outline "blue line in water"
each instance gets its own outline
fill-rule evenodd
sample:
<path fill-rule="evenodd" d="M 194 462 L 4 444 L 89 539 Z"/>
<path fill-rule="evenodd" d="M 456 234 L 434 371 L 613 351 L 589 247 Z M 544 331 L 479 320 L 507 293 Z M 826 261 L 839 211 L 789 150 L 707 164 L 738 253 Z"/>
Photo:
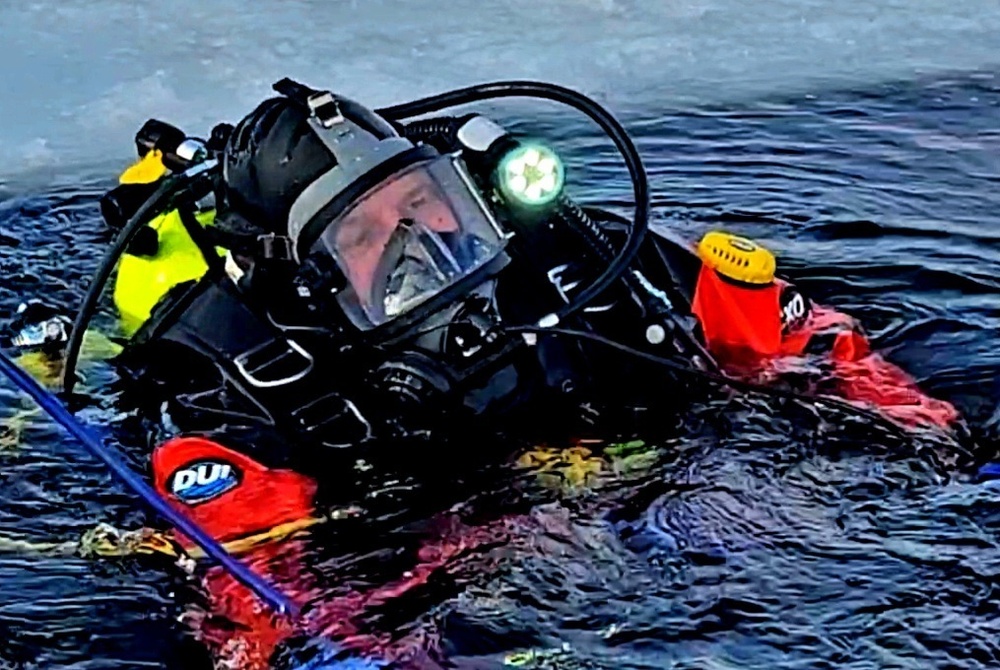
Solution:
<path fill-rule="evenodd" d="M 15 384 L 35 400 L 50 416 L 83 444 L 91 454 L 106 464 L 113 473 L 155 511 L 200 546 L 202 550 L 276 611 L 281 614 L 298 615 L 297 607 L 286 596 L 231 555 L 213 538 L 194 522 L 170 506 L 165 499 L 130 469 L 121 458 L 96 435 L 70 413 L 54 395 L 42 387 L 4 354 L 0 351 L 0 370 Z"/>

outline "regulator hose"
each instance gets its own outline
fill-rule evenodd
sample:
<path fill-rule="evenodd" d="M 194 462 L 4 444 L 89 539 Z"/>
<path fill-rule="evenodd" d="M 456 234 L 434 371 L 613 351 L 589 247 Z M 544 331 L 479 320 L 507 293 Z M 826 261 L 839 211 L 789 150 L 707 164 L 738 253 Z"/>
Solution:
<path fill-rule="evenodd" d="M 649 353 L 595 333 L 567 328 L 545 328 L 529 326 L 515 326 L 503 329 L 507 333 L 524 333 L 570 337 L 592 341 L 679 373 L 708 381 L 737 390 L 788 400 L 813 406 L 822 406 L 867 419 L 884 428 L 904 443 L 912 442 L 912 435 L 902 426 L 876 411 L 853 404 L 844 399 L 828 396 L 809 397 L 794 391 L 771 387 L 758 383 L 737 379 L 721 373 L 702 370 L 685 365 L 664 357 Z M 971 463 L 974 459 L 973 454 L 963 446 L 956 443 L 946 445 Z"/>

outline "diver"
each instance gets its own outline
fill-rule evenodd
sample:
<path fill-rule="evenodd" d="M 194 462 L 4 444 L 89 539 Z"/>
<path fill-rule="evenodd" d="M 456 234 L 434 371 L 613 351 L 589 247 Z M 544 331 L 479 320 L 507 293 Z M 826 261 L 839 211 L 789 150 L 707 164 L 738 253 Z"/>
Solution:
<path fill-rule="evenodd" d="M 234 127 L 220 123 L 206 143 L 152 120 L 136 136 L 141 159 L 101 204 L 108 223 L 122 231 L 115 299 L 130 337 L 120 362 L 136 385 L 138 401 L 177 432 L 240 427 L 339 448 L 403 439 L 499 434 L 535 443 L 564 436 L 626 437 L 664 425 L 709 386 L 704 380 L 726 366 L 826 352 L 834 366 L 865 377 L 872 358 L 861 328 L 849 317 L 811 303 L 792 285 L 775 277 L 775 256 L 749 239 L 709 232 L 696 247 L 662 230 L 649 229 L 649 193 L 639 156 L 621 125 L 592 100 L 559 87 L 527 82 L 474 88 L 377 112 L 345 97 L 284 79 L 273 86 L 280 95 L 266 100 Z M 617 144 L 632 175 L 637 207 L 633 219 L 576 203 L 566 194 L 564 165 L 550 148 L 520 139 L 479 113 L 409 120 L 454 104 L 484 99 L 502 88 L 501 95 L 532 94 L 568 102 L 595 119 Z M 890 377 L 916 409 L 908 418 L 947 424 L 952 410 L 916 393 L 906 375 Z M 878 405 L 885 394 L 866 381 L 854 399 Z M 65 387 L 71 391 L 76 350 L 70 341 Z M 79 335 L 92 309 L 82 309 L 72 335 Z"/>
<path fill-rule="evenodd" d="M 946 428 L 958 418 L 953 406 L 925 395 L 905 373 L 876 355 L 855 319 L 813 302 L 777 274 L 774 255 L 751 240 L 713 230 L 695 244 L 650 226 L 650 197 L 641 160 L 622 125 L 589 98 L 560 87 L 532 82 L 506 82 L 477 86 L 376 111 L 339 95 L 284 79 L 273 86 L 280 95 L 265 101 L 234 126 L 220 123 L 204 141 L 153 119 L 135 137 L 140 158 L 100 203 L 106 222 L 117 232 L 71 328 L 51 329 L 54 340 L 67 338 L 63 390 L 72 393 L 81 341 L 111 275 L 125 348 L 117 360 L 128 383 L 126 396 L 156 428 L 152 468 L 156 492 L 221 543 L 255 539 L 254 548 L 284 562 L 275 570 L 286 580 L 310 576 L 308 552 L 275 543 L 282 533 L 318 522 L 319 487 L 356 478 L 358 469 L 330 467 L 340 461 L 409 455 L 452 477 L 439 463 L 449 445 L 474 454 L 489 440 L 515 451 L 521 446 L 592 438 L 610 441 L 668 433 L 689 404 L 735 378 L 764 378 L 794 362 L 817 360 L 825 390 L 878 409 L 898 423 Z M 636 209 L 631 217 L 576 203 L 566 192 L 564 164 L 550 148 L 519 138 L 483 115 L 429 116 L 452 106 L 512 95 L 531 95 L 569 104 L 597 122 L 620 150 L 632 181 Z M 226 576 L 213 575 L 207 591 L 234 625 L 213 638 L 224 653 L 249 649 L 264 663 L 292 633 L 250 601 L 233 598 Z M 38 311 L 37 322 L 17 324 L 34 344 L 54 316 Z M 306 601 L 312 582 L 295 589 Z M 403 580 L 410 587 L 426 570 Z"/>
<path fill-rule="evenodd" d="M 679 381 L 661 377 L 645 402 L 622 403 L 646 363 L 587 340 L 513 331 L 565 309 L 606 268 L 628 230 L 627 223 L 606 213 L 584 211 L 562 192 L 563 165 L 546 147 L 518 142 L 500 126 L 479 114 L 407 124 L 390 121 L 350 100 L 285 80 L 275 86 L 283 95 L 267 100 L 234 127 L 215 132 L 220 171 L 212 186 L 214 221 L 205 227 L 191 221 L 200 212 L 193 201 L 176 208 L 186 230 L 199 237 L 207 260 L 205 274 L 171 287 L 143 317 L 120 360 L 142 390 L 134 395 L 156 412 L 166 402 L 166 417 L 183 430 L 204 430 L 222 424 L 272 428 L 335 448 L 412 435 L 464 434 L 469 430 L 525 428 L 537 440 L 549 431 L 605 432 L 626 413 L 634 420 L 650 407 L 680 405 Z M 560 324 L 662 354 L 683 366 L 709 363 L 689 324 L 661 316 L 687 300 L 670 281 L 666 264 L 651 255 L 648 279 L 639 263 L 595 301 L 562 320 Z M 162 227 L 147 248 L 130 247 L 125 259 L 152 258 L 169 250 Z M 115 296 L 131 280 L 123 261 Z M 224 261 L 212 248 L 226 249 Z"/>

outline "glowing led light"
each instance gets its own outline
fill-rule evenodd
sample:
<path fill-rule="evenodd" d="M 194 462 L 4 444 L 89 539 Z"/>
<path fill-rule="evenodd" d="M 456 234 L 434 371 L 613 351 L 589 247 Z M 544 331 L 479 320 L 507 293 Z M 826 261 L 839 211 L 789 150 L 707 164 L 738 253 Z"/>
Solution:
<path fill-rule="evenodd" d="M 525 145 L 515 149 L 504 158 L 499 169 L 499 186 L 504 196 L 523 205 L 536 206 L 546 204 L 557 198 L 564 184 L 564 171 L 562 163 L 554 152 L 546 147 L 538 145 Z"/>

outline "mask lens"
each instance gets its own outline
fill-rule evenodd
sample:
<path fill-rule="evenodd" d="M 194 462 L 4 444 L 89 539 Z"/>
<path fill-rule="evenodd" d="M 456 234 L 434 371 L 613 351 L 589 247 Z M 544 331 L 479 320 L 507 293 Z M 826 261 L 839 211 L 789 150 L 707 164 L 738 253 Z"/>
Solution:
<path fill-rule="evenodd" d="M 349 288 L 338 296 L 346 312 L 360 328 L 375 327 L 409 311 L 457 282 L 499 254 L 504 242 L 498 227 L 471 184 L 451 157 L 440 157 L 396 173 L 358 199 L 353 206 L 326 228 L 319 239 L 348 279 Z"/>

